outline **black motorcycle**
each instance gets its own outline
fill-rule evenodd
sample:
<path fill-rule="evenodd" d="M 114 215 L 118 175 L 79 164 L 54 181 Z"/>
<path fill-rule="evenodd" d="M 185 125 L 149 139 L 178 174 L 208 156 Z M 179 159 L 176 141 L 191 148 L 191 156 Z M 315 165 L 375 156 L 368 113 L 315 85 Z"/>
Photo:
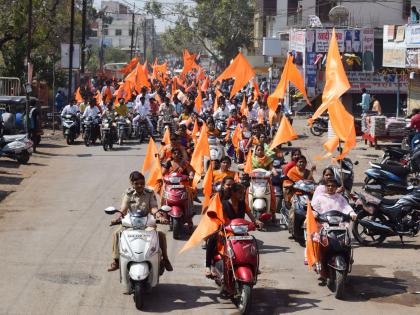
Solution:
<path fill-rule="evenodd" d="M 118 116 L 116 120 L 117 128 L 117 132 L 118 144 L 121 145 L 123 144 L 124 140 L 129 139 L 129 136 L 131 132 L 130 124 L 126 121 L 128 120 L 126 117 L 122 116 Z"/>
<path fill-rule="evenodd" d="M 101 128 L 102 138 L 102 144 L 103 148 L 105 151 L 112 150 L 113 147 L 113 143 L 116 141 L 117 137 L 117 131 L 114 126 L 112 120 L 109 118 L 104 118 L 102 122 Z"/>
<path fill-rule="evenodd" d="M 314 120 L 312 125 L 310 129 L 311 133 L 316 136 L 321 136 L 323 133 L 328 132 L 328 121 L 329 121 L 328 117 L 319 117 Z"/>
<path fill-rule="evenodd" d="M 62 120 L 63 134 L 65 138 L 68 145 L 74 144 L 75 139 L 79 138 L 80 131 L 79 118 L 75 115 L 67 114 L 62 117 Z"/>
<path fill-rule="evenodd" d="M 90 146 L 91 144 L 95 144 L 96 140 L 100 138 L 100 128 L 99 117 L 95 117 L 95 118 L 89 116 L 84 119 L 83 123 L 84 135 L 83 135 L 85 146 Z"/>
<path fill-rule="evenodd" d="M 291 209 L 288 211 L 289 225 L 288 227 L 290 235 L 304 247 L 305 242 L 304 237 L 304 226 L 306 218 L 307 208 L 307 203 L 309 198 L 310 200 L 315 190 L 315 184 L 310 181 L 301 180 L 293 184 L 294 195 L 291 200 Z"/>
<path fill-rule="evenodd" d="M 381 244 L 388 237 L 395 236 L 399 236 L 403 243 L 403 236 L 415 237 L 418 233 L 420 228 L 420 188 L 416 188 L 404 196 L 398 199 L 393 199 L 377 198 L 367 193 L 357 194 L 357 199 L 356 204 L 358 212 L 357 218 L 353 225 L 353 235 L 361 245 L 371 246 Z"/>
<path fill-rule="evenodd" d="M 144 139 L 145 141 L 150 134 L 151 137 L 151 132 L 150 132 L 148 123 L 145 115 L 140 115 L 140 117 L 138 121 L 137 120 L 137 124 L 135 127 L 135 137 L 139 137 L 138 138 L 140 144 L 143 143 Z"/>
<path fill-rule="evenodd" d="M 335 297 L 339 299 L 343 298 L 345 291 L 345 284 L 348 273 L 350 273 L 353 261 L 353 253 L 351 245 L 351 236 L 348 228 L 348 224 L 351 220 L 350 216 L 341 212 L 334 210 L 318 215 L 316 219 L 319 223 L 322 223 L 322 227 L 319 233 L 319 238 L 321 258 L 321 269 L 324 269 L 327 276 L 327 285 L 331 291 L 335 293 Z"/>

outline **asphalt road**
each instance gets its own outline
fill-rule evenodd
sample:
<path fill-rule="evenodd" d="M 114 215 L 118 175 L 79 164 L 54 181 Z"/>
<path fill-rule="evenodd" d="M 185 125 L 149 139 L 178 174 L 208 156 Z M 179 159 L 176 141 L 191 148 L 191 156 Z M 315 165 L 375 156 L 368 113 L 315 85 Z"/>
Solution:
<path fill-rule="evenodd" d="M 122 193 L 128 186 L 128 174 L 133 170 L 140 169 L 147 145 L 128 145 L 111 152 L 104 152 L 100 146 L 86 148 L 84 145 L 66 146 L 63 140 L 44 140 L 28 166 L 18 166 L 12 161 L 0 159 L 0 195 L 4 196 L 13 190 L 0 204 L 0 248 L 1 258 L 0 279 L 0 314 L 138 314 L 131 296 L 123 295 L 118 272 L 108 273 L 106 269 L 111 261 L 111 236 L 110 219 L 102 210 L 110 205 L 119 206 Z M 289 239 L 287 232 L 274 227 L 265 232 L 254 232 L 260 242 L 261 275 L 254 289 L 252 314 L 420 314 L 420 238 L 407 239 L 404 248 L 397 239 L 388 240 L 381 248 L 363 248 L 355 245 L 353 270 L 348 280 L 348 290 L 345 301 L 337 301 L 326 287 L 319 287 L 316 275 L 303 265 L 303 248 Z M 181 255 L 177 253 L 186 241 L 174 241 L 168 232 L 169 252 L 175 271 L 163 274 L 158 285 L 146 299 L 144 313 L 197 314 L 238 314 L 232 303 L 219 297 L 216 285 L 204 277 L 204 250 L 195 248 Z M 308 147 L 304 152 L 309 158 L 319 154 L 322 138 L 308 137 L 302 122 L 296 122 L 297 130 L 303 137 L 293 145 Z M 356 168 L 356 191 L 360 184 L 367 161 L 379 153 L 361 148 L 353 151 L 352 156 L 361 162 Z M 319 172 L 329 161 L 317 162 Z"/>

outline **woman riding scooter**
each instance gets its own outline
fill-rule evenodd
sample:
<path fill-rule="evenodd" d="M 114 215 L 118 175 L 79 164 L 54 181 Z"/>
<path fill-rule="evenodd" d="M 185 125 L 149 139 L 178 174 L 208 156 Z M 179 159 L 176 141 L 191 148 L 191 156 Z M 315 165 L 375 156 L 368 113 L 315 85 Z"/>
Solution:
<path fill-rule="evenodd" d="M 229 195 L 230 195 L 229 199 L 222 200 L 223 212 L 224 217 L 225 221 L 229 221 L 235 219 L 241 218 L 244 219 L 246 213 L 251 221 L 259 227 L 261 228 L 263 226 L 262 222 L 256 219 L 252 214 L 250 210 L 245 201 L 245 188 L 242 184 L 238 183 L 234 183 L 230 189 Z M 205 276 L 211 278 L 213 275 L 211 269 L 212 261 L 217 249 L 217 243 L 219 239 L 219 235 L 218 232 L 213 234 L 209 237 L 207 241 L 206 254 L 206 267 Z"/>

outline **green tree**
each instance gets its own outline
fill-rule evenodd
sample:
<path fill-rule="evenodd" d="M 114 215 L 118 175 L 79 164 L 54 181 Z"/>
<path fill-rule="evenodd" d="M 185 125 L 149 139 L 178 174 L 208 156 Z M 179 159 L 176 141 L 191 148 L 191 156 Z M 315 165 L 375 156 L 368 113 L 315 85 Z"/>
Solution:
<path fill-rule="evenodd" d="M 166 50 L 179 54 L 182 49 L 199 44 L 202 48 L 216 59 L 226 64 L 238 53 L 238 49 L 250 47 L 253 37 L 253 21 L 255 2 L 254 0 L 195 0 L 195 6 L 186 5 L 181 2 L 174 5 L 165 5 L 154 0 L 148 2 L 145 7 L 146 11 L 154 15 L 158 18 L 163 19 L 168 15 L 177 15 L 178 19 L 174 26 L 168 29 L 162 36 L 162 44 Z"/>

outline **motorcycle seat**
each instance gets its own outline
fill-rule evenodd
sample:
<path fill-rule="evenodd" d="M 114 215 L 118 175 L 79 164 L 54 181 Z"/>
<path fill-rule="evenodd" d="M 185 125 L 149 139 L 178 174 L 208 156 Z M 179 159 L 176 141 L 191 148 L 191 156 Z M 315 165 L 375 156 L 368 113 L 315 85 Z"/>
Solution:
<path fill-rule="evenodd" d="M 397 201 L 400 199 L 394 199 L 382 198 L 381 200 L 381 204 L 387 206 L 392 206 L 397 203 Z"/>
<path fill-rule="evenodd" d="M 410 170 L 409 169 L 402 166 L 397 165 L 393 164 L 381 164 L 371 163 L 374 164 L 376 168 L 379 168 L 385 171 L 387 171 L 400 177 L 406 177 L 410 172 Z"/>
<path fill-rule="evenodd" d="M 392 156 L 398 157 L 401 158 L 405 156 L 407 154 L 411 152 L 409 150 L 405 150 L 400 148 L 389 147 L 384 150 L 384 151 L 388 153 Z"/>

